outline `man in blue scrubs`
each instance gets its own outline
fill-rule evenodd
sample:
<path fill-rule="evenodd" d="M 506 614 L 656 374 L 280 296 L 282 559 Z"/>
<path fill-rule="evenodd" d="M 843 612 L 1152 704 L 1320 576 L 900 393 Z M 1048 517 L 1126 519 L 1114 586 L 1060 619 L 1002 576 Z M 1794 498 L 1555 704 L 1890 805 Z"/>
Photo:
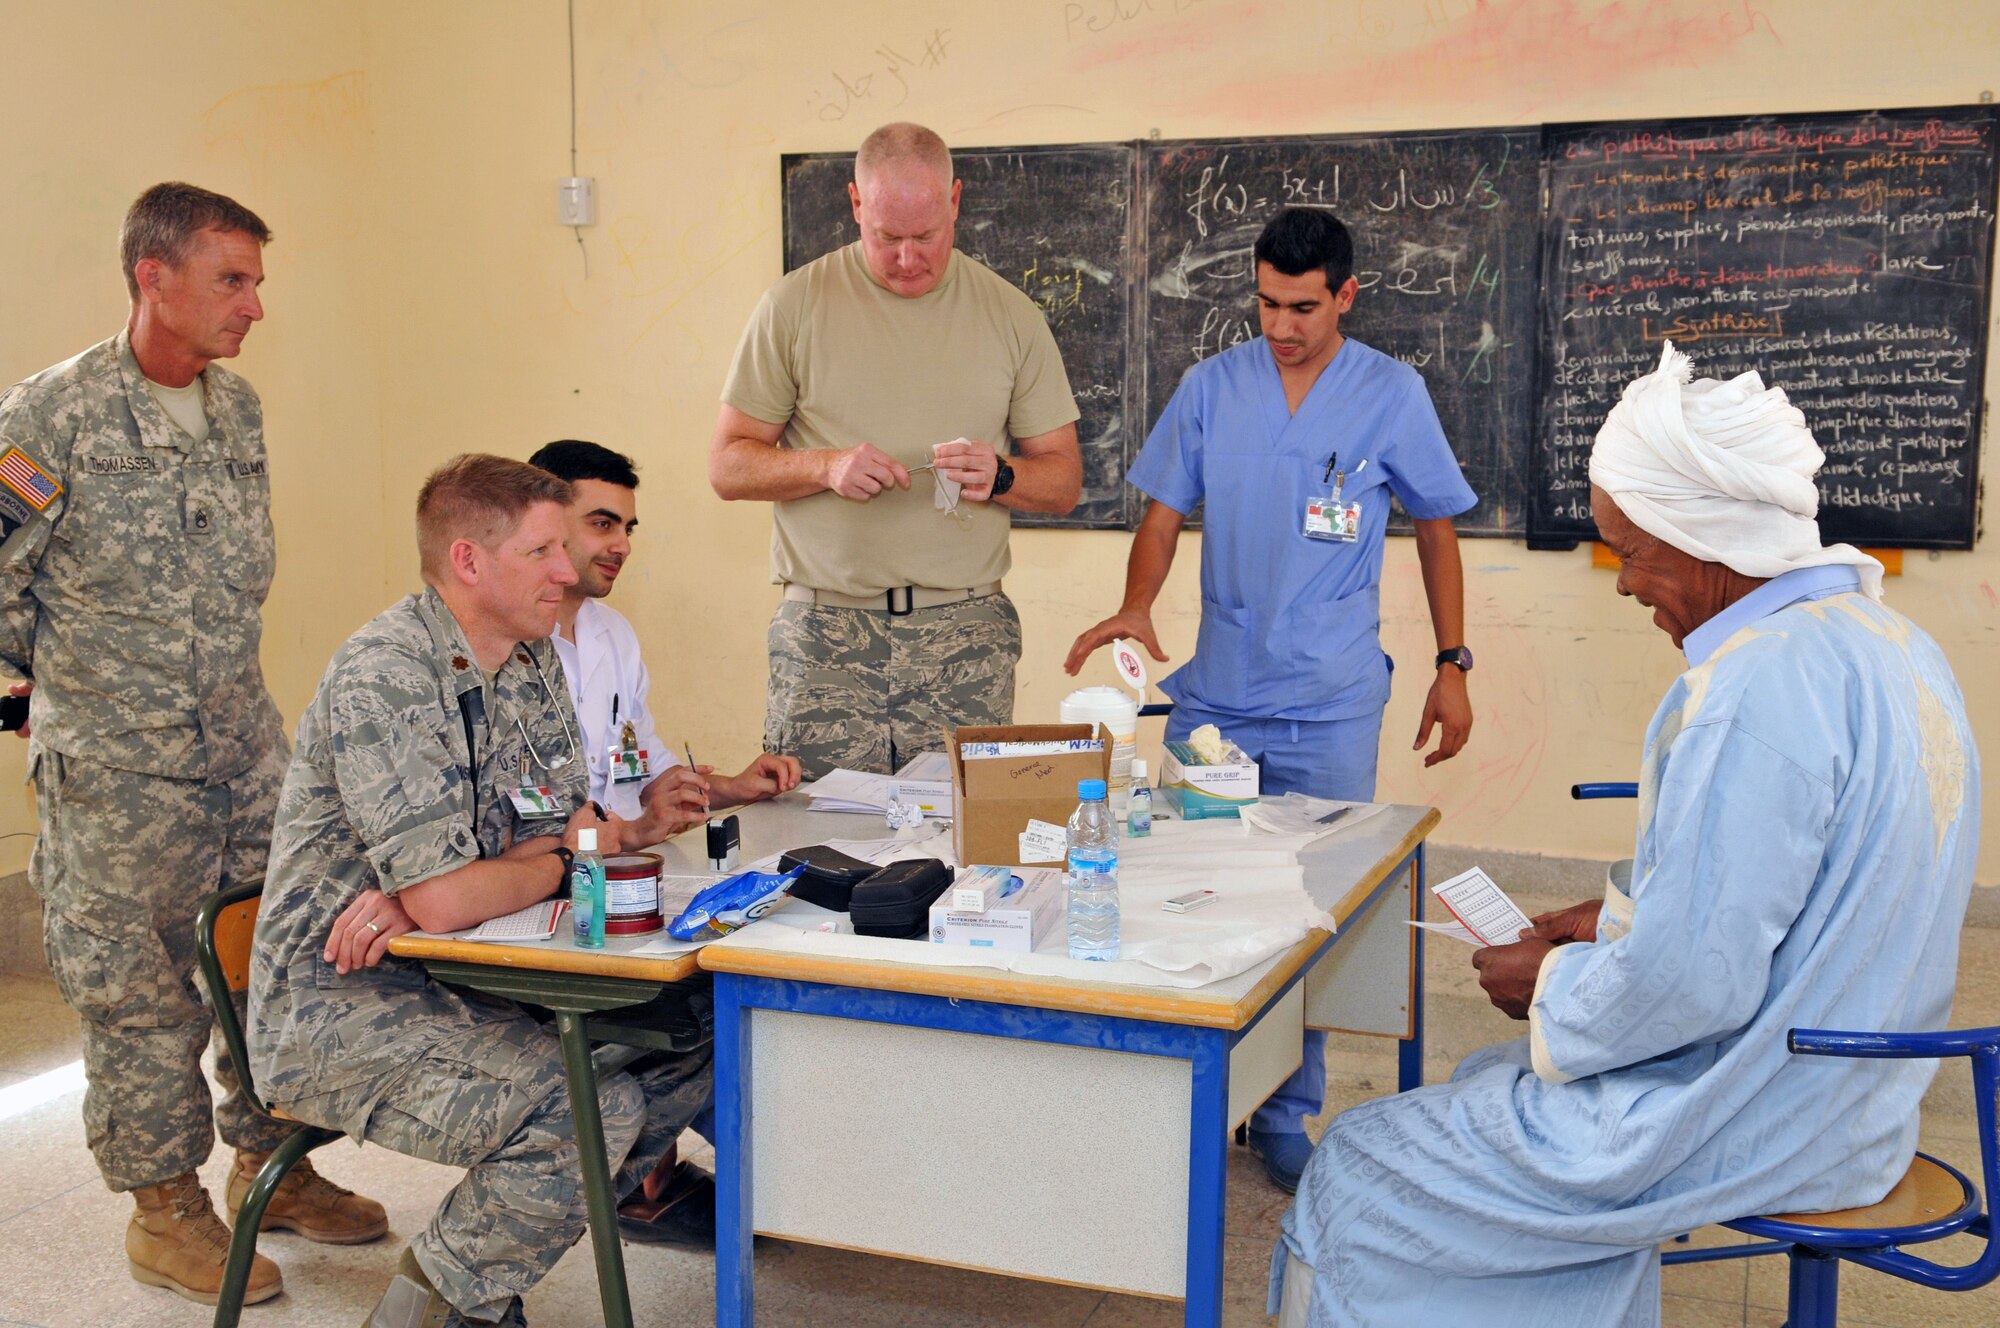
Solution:
<path fill-rule="evenodd" d="M 1151 615 L 1188 514 L 1202 504 L 1201 620 L 1194 658 L 1160 684 L 1174 705 L 1165 736 L 1172 741 L 1212 723 L 1260 765 L 1260 790 L 1365 802 L 1374 798 L 1377 748 L 1392 665 L 1380 646 L 1378 590 L 1391 494 L 1410 514 L 1439 653 L 1415 748 L 1422 749 L 1435 726 L 1442 735 L 1426 766 L 1458 754 L 1472 725 L 1465 675 L 1473 663 L 1463 641 L 1462 572 L 1451 518 L 1475 505 L 1421 378 L 1408 366 L 1340 333 L 1340 321 L 1356 301 L 1352 237 L 1323 209 L 1280 211 L 1255 242 L 1257 299 L 1263 336 L 1207 358 L 1189 370 L 1127 475 L 1152 500 L 1133 541 L 1121 611 L 1078 636 L 1065 666 L 1074 675 L 1093 650 L 1119 636 L 1139 641 L 1164 662 Z M 1276 1185 L 1293 1192 L 1312 1149 L 1302 1122 L 1323 1108 L 1325 1034 L 1308 1031 L 1301 1069 L 1251 1117 L 1249 1139 Z"/>

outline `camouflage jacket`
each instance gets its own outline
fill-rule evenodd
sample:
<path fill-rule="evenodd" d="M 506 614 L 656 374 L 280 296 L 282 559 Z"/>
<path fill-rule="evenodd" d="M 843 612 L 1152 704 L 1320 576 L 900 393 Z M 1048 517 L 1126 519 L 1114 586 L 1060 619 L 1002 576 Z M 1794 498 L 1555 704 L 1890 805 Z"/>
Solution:
<path fill-rule="evenodd" d="M 334 920 L 358 894 L 373 887 L 391 893 L 503 851 L 515 839 L 558 833 L 587 796 L 587 767 L 575 749 L 575 723 L 565 676 L 548 640 L 518 645 L 490 684 L 455 617 L 435 589 L 403 599 L 352 636 L 336 653 L 297 728 L 295 749 L 279 800 L 269 865 L 252 953 L 249 1041 L 256 1083 L 279 1103 L 386 1081 L 434 1045 L 475 1022 L 514 1016 L 514 1006 L 473 999 L 430 981 L 420 964 L 389 956 L 377 967 L 339 975 L 321 956 Z M 562 816 L 533 820 L 519 819 L 506 792 L 525 783 L 550 788 Z M 468 760 L 467 714 L 477 758 Z"/>
<path fill-rule="evenodd" d="M 202 374 L 210 437 L 198 444 L 170 420 L 147 388 L 126 333 L 0 392 L 0 665 L 36 682 L 30 715 L 37 740 L 56 751 L 136 772 L 222 782 L 244 771 L 282 738 L 282 721 L 265 685 L 259 659 L 261 609 L 271 584 L 275 555 L 260 401 L 247 381 L 213 363 Z"/>

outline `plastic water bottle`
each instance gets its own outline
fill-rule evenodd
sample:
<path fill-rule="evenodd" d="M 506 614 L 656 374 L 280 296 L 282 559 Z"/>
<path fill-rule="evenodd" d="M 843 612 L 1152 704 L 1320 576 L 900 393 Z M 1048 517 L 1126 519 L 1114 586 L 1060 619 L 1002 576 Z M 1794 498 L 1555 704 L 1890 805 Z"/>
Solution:
<path fill-rule="evenodd" d="M 1115 960 L 1120 954 L 1119 903 L 1117 885 L 1118 853 L 1118 825 L 1109 808 L 1105 780 L 1092 779 L 1079 781 L 1080 804 L 1068 822 L 1067 887 L 1067 925 L 1070 957 L 1088 960 Z"/>
<path fill-rule="evenodd" d="M 574 857 L 571 879 L 571 907 L 576 945 L 586 948 L 602 948 L 605 943 L 605 914 L 607 891 L 604 865 L 597 851 L 597 830 L 592 827 L 578 830 L 578 850 Z"/>
<path fill-rule="evenodd" d="M 1152 827 L 1152 790 L 1146 781 L 1148 773 L 1146 760 L 1135 758 L 1131 764 L 1131 782 L 1127 807 L 1127 837 L 1136 838 L 1149 837 Z"/>

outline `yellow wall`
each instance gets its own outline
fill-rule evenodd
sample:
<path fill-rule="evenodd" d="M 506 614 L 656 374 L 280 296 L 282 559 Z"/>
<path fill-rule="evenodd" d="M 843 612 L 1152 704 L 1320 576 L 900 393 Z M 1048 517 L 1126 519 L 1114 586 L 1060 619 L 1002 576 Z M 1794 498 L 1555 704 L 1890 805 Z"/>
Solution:
<path fill-rule="evenodd" d="M 10 33 L 0 63 L 0 227 L 7 241 L 0 277 L 0 382 L 14 382 L 116 333 L 126 319 L 127 299 L 116 258 L 117 227 L 132 198 L 154 181 L 181 178 L 234 195 L 259 213 L 276 234 L 265 255 L 267 316 L 235 363 L 265 399 L 280 566 L 266 616 L 264 661 L 288 724 L 308 698 L 333 648 L 383 600 L 385 529 L 402 538 L 403 523 L 384 521 L 373 274 L 388 270 L 371 256 L 365 207 L 376 127 L 369 113 L 367 28 L 330 7 L 288 5 L 282 24 L 254 21 L 268 6 L 237 3 L 134 5 L 108 0 L 52 6 L 8 1 L 0 6 L 0 28 Z M 0 835 L 34 831 L 32 791 L 23 786 L 25 745 L 6 739 L 0 750 Z M 24 866 L 29 839 L 0 839 L 0 873 Z"/>
<path fill-rule="evenodd" d="M 0 146 L 0 221 L 19 242 L 0 271 L 3 307 L 36 313 L 0 321 L 0 380 L 27 374 L 115 328 L 123 299 L 108 255 L 119 209 L 145 182 L 179 173 L 239 195 L 272 221 L 270 317 L 242 361 L 269 405 L 283 565 L 268 617 L 267 660 L 281 704 L 294 716 L 335 642 L 416 578 L 406 519 L 416 482 L 443 457 L 473 447 L 522 455 L 553 436 L 588 436 L 638 456 L 644 471 L 639 547 L 613 602 L 637 622 L 657 683 L 663 735 L 731 764 L 752 754 L 762 722 L 768 508 L 716 501 L 702 471 L 718 393 L 741 321 L 780 268 L 778 154 L 849 148 L 884 119 L 917 118 L 960 145 L 1351 131 L 1973 101 L 2000 73 L 2000 9 L 1977 0 L 1894 6 L 1848 0 L 1342 0 L 1286 4 L 1271 0 L 856 0 L 713 8 L 663 0 L 576 0 L 579 172 L 598 178 L 601 218 L 579 245 L 554 219 L 555 179 L 570 172 L 566 14 L 558 0 L 379 0 L 341 7 L 184 0 L 180 32 L 124 30 L 128 5 L 35 7 L 32 34 L 0 58 L 0 114 L 37 128 Z M 1463 757 L 1427 773 L 1410 753 L 1430 639 L 1411 547 L 1395 540 L 1384 579 L 1386 643 L 1406 667 L 1385 728 L 1382 796 L 1442 806 L 1442 841 L 1521 851 L 1613 857 L 1630 845 L 1629 803 L 1573 807 L 1563 794 L 1573 778 L 1631 776 L 1645 723 L 1679 656 L 1583 553 L 1529 553 L 1518 542 L 1465 545 L 1477 728 Z M 1017 713 L 1048 718 L 1069 686 L 1059 662 L 1073 634 L 1117 606 L 1127 537 L 1120 533 L 1020 531 L 1010 583 L 1027 630 Z M 1971 554 L 1912 555 L 1890 598 L 1941 640 L 1966 686 L 1984 748 L 1999 753 L 2000 620 L 2000 559 L 1989 542 Z M 1161 605 L 1167 649 L 1182 659 L 1195 638 L 1195 550 L 1190 540 Z M 2000 882 L 2000 834 L 1988 834 L 1980 879 Z M 0 829 L 22 828 L 11 794 Z"/>

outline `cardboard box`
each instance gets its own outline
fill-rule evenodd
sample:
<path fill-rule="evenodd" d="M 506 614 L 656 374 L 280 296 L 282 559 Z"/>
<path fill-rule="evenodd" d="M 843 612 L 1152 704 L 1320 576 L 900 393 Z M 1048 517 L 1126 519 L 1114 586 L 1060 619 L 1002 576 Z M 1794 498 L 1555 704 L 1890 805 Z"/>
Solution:
<path fill-rule="evenodd" d="M 946 730 L 946 751 L 950 762 L 956 813 L 953 824 L 953 844 L 957 863 L 1020 866 L 1019 837 L 1031 819 L 1064 826 L 1077 805 L 1080 779 L 1108 779 L 1113 742 L 1109 728 L 1102 725 L 1056 725 L 966 726 Z M 964 744 L 988 742 L 1056 742 L 1099 738 L 1103 750 L 1013 758 L 964 759 L 961 749 Z"/>
<path fill-rule="evenodd" d="M 1064 923 L 1066 902 L 1063 873 L 1056 868 L 1018 868 L 1014 874 L 1022 881 L 1021 888 L 980 912 L 952 908 L 943 897 L 929 909 L 930 937 L 933 943 L 962 945 L 1016 952 L 1031 952 Z"/>
<path fill-rule="evenodd" d="M 1164 800 L 1184 820 L 1237 817 L 1242 806 L 1257 803 L 1259 791 L 1258 766 L 1232 744 L 1229 749 L 1230 759 L 1220 764 L 1205 764 L 1185 740 L 1166 743 L 1160 791 Z"/>

